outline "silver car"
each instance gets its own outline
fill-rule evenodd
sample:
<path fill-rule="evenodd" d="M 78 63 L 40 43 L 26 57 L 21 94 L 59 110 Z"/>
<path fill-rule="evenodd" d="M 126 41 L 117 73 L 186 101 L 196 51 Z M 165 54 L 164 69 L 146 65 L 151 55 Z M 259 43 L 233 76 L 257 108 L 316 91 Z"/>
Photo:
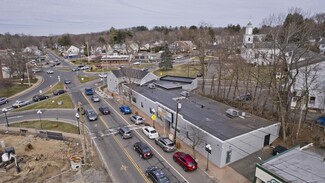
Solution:
<path fill-rule="evenodd" d="M 130 120 L 136 124 L 136 125 L 141 124 L 143 124 L 145 122 L 144 118 L 140 117 L 142 116 L 136 115 L 132 115 L 130 118 Z"/>
<path fill-rule="evenodd" d="M 98 117 L 96 113 L 91 109 L 90 109 L 86 111 L 86 115 L 89 120 L 90 121 L 94 121 L 98 119 Z"/>
<path fill-rule="evenodd" d="M 155 143 L 159 146 L 166 152 L 172 152 L 176 150 L 176 148 L 174 142 L 172 141 L 167 137 L 160 137 L 155 139 Z"/>
<path fill-rule="evenodd" d="M 95 102 L 100 102 L 100 97 L 96 95 L 93 95 L 91 98 L 92 101 Z"/>
<path fill-rule="evenodd" d="M 31 103 L 29 102 L 31 101 L 23 101 L 17 100 L 12 106 L 13 108 L 17 108 L 25 106 Z"/>
<path fill-rule="evenodd" d="M 4 98 L 0 98 L 0 105 L 1 105 L 5 104 L 9 102 L 7 98 L 3 97 Z"/>

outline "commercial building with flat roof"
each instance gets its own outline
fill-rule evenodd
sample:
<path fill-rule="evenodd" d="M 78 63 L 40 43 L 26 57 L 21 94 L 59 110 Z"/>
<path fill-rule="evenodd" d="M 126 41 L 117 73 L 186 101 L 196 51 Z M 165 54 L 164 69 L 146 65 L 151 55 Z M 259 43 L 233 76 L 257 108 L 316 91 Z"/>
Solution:
<path fill-rule="evenodd" d="M 313 182 L 314 183 L 325 183 L 325 150 L 294 147 L 270 159 L 256 165 L 256 169 L 255 174 L 254 183 L 284 183 L 288 182 L 301 183 Z"/>
<path fill-rule="evenodd" d="M 177 127 L 177 138 L 192 146 L 193 141 L 199 142 L 195 149 L 206 157 L 205 145 L 210 143 L 212 150 L 209 159 L 220 168 L 245 157 L 259 150 L 273 142 L 279 135 L 280 124 L 234 109 L 231 111 L 237 111 L 237 115 L 231 116 L 225 112 L 231 107 L 191 92 L 189 92 L 197 87 L 197 78 L 192 78 L 165 76 L 156 81 L 150 81 L 157 87 L 150 87 L 146 84 L 138 85 L 131 85 L 132 92 L 131 97 L 132 104 L 151 117 L 154 113 L 157 117 L 156 123 L 160 123 L 164 127 L 166 136 L 173 136 L 176 123 L 176 110 L 178 103 L 182 105 L 179 109 Z M 128 85 L 124 83 L 122 91 L 128 91 Z M 129 95 L 125 92 L 122 92 L 127 99 Z M 185 96 L 182 94 L 185 90 L 189 94 Z"/>

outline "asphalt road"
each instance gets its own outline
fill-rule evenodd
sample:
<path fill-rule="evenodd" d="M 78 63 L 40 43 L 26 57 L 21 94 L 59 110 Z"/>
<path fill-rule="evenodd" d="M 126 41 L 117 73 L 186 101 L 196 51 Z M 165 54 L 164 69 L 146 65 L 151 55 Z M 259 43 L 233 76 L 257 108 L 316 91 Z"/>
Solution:
<path fill-rule="evenodd" d="M 77 72 L 56 70 L 52 76 L 48 78 L 50 81 L 57 80 L 58 74 L 62 80 L 68 78 L 73 82 L 69 85 L 67 85 L 67 90 L 75 103 L 81 102 L 84 108 L 88 109 L 92 108 L 99 116 L 99 120 L 92 122 L 88 121 L 84 116 L 79 119 L 84 122 L 88 130 L 89 138 L 93 140 L 93 143 L 97 148 L 105 166 L 114 182 L 150 182 L 144 174 L 147 167 L 153 165 L 160 167 L 165 172 L 172 182 L 213 182 L 200 168 L 193 172 L 186 172 L 177 164 L 172 159 L 173 153 L 165 153 L 160 147 L 155 144 L 153 140 L 150 140 L 142 133 L 141 126 L 136 126 L 131 123 L 129 119 L 129 115 L 122 115 L 118 110 L 119 105 L 113 99 L 101 99 L 101 101 L 97 103 L 93 103 L 90 99 L 90 97 L 84 95 L 84 88 L 90 86 L 94 88 L 99 85 L 100 79 L 80 85 L 74 78 Z M 76 123 L 76 119 L 75 116 L 76 110 L 43 110 L 42 119 L 66 120 L 72 123 Z M 141 159 L 138 154 L 133 149 L 133 144 L 138 141 L 142 141 L 149 144 L 154 153 L 154 157 L 148 160 Z M 24 120 L 38 120 L 39 118 L 35 110 L 20 113 L 8 112 L 8 116 L 9 122 L 12 122 Z M 125 125 L 132 127 L 134 133 L 131 139 L 124 140 L 116 133 L 118 128 Z M 111 110 L 111 115 L 103 115 L 99 114 L 98 108 L 105 105 L 109 106 Z M 36 89 L 25 95 L 27 98 L 38 92 Z M 63 66 L 73 67 L 60 58 Z M 3 113 L 0 117 L 1 123 L 5 122 Z"/>

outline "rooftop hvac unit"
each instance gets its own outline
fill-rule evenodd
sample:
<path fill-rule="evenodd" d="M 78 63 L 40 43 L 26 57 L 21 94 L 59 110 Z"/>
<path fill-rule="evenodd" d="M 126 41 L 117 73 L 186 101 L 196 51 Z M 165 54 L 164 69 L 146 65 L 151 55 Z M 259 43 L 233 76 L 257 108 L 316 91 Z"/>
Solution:
<path fill-rule="evenodd" d="M 231 108 L 230 108 L 226 110 L 226 115 L 231 118 L 234 118 L 239 116 L 239 111 L 235 109 Z"/>

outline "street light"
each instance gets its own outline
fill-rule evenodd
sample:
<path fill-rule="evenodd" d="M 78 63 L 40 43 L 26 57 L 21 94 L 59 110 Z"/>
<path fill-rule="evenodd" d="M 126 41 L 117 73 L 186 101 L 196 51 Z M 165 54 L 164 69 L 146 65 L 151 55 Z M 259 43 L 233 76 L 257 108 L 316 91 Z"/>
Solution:
<path fill-rule="evenodd" d="M 80 118 L 78 111 L 75 116 L 77 120 L 78 128 L 78 134 L 80 134 L 80 129 L 79 120 L 79 116 Z"/>
<path fill-rule="evenodd" d="M 205 149 L 207 152 L 207 162 L 206 171 L 208 171 L 208 166 L 209 158 L 209 154 L 211 154 L 212 150 L 212 148 L 210 144 L 206 144 Z"/>
<path fill-rule="evenodd" d="M 6 113 L 9 111 L 5 108 L 3 108 L 2 111 L 5 115 L 7 126 L 8 128 L 9 126 L 8 119 Z"/>
<path fill-rule="evenodd" d="M 39 114 L 40 124 L 42 130 L 42 123 L 41 118 L 42 112 L 43 111 L 39 110 L 38 109 L 37 114 Z"/>
<path fill-rule="evenodd" d="M 179 100 L 177 100 L 177 104 L 176 115 L 176 119 L 174 133 L 174 143 L 176 146 L 176 135 L 178 120 L 178 115 L 179 111 L 181 108 L 181 102 L 180 104 Z"/>

